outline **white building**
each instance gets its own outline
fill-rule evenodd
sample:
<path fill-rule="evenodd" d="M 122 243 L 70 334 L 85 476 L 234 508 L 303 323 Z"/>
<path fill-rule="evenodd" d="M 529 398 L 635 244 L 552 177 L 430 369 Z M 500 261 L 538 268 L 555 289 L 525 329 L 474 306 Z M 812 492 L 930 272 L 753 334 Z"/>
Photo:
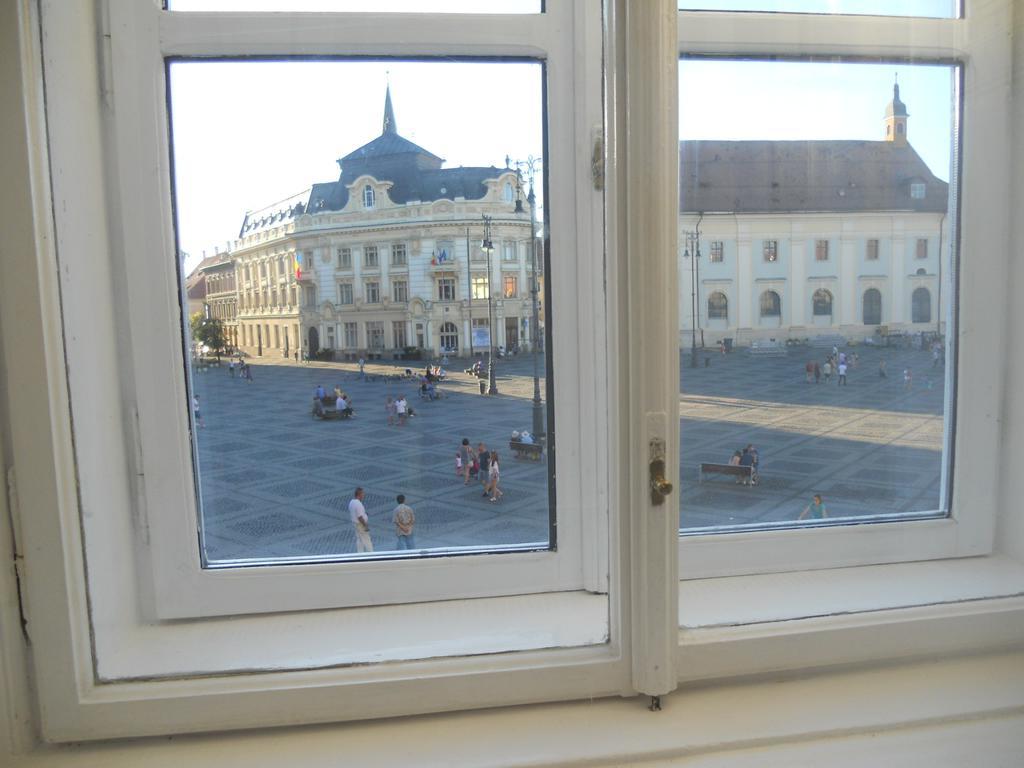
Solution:
<path fill-rule="evenodd" d="M 858 338 L 889 332 L 942 331 L 951 282 L 943 270 L 950 250 L 949 187 L 930 170 L 907 140 L 907 111 L 896 86 L 885 113 L 884 141 L 681 141 L 680 236 L 680 345 L 689 348 L 695 319 L 698 345 L 732 337 L 737 342 L 835 335 Z M 691 261 L 698 242 L 700 258 Z"/>
<path fill-rule="evenodd" d="M 488 344 L 491 314 L 495 325 L 494 344 L 509 348 L 529 348 L 533 339 L 530 281 L 533 276 L 529 211 L 516 170 L 493 167 L 443 167 L 443 160 L 399 135 L 388 90 L 381 135 L 337 161 L 341 170 L 337 181 L 315 184 L 312 188 L 260 210 L 247 213 L 233 254 L 238 272 L 240 346 L 250 353 L 263 354 L 267 349 L 286 356 L 300 349 L 315 356 L 321 349 L 349 357 L 405 354 L 413 348 L 463 356 Z M 493 248 L 489 258 L 481 244 L 488 231 Z M 488 305 L 488 286 L 494 286 L 492 307 Z M 486 231 L 484 216 L 492 219 Z"/>

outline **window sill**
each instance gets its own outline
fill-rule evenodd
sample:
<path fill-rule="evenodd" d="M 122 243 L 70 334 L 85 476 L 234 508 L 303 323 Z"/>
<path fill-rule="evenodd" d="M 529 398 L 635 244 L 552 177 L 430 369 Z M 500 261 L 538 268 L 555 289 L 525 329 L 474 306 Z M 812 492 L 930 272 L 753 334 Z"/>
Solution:
<path fill-rule="evenodd" d="M 1024 564 L 1005 556 L 983 557 L 685 581 L 680 584 L 679 668 L 682 682 L 782 671 L 1011 647 L 1024 638 Z"/>

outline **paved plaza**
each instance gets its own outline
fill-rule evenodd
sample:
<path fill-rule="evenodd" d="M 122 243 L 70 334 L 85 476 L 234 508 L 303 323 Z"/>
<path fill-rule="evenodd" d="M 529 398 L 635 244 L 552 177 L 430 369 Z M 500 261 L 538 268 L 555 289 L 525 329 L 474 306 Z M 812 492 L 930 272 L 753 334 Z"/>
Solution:
<path fill-rule="evenodd" d="M 500 362 L 499 396 L 481 396 L 476 378 L 457 372 L 440 388 L 445 397 L 436 401 L 420 400 L 417 382 L 390 378 L 407 364 L 366 364 L 367 380 L 360 379 L 356 364 L 285 362 L 268 357 L 251 359 L 254 383 L 230 377 L 226 363 L 194 374 L 195 389 L 200 395 L 205 428 L 197 429 L 206 554 L 209 560 L 327 556 L 355 553 L 355 538 L 346 508 L 356 486 L 363 486 L 375 550 L 392 550 L 395 545 L 395 529 L 390 517 L 400 492 L 416 513 L 416 548 L 547 544 L 549 533 L 545 462 L 512 458 L 508 445 L 512 430 L 531 429 L 533 381 L 530 357 Z M 455 475 L 455 455 L 463 437 L 500 453 L 502 501 L 489 504 L 478 481 L 466 486 Z M 311 415 L 312 394 L 319 383 L 330 392 L 338 384 L 352 399 L 357 416 L 350 420 L 316 420 Z M 416 413 L 404 427 L 386 426 L 385 398 L 404 394 Z M 409 366 L 422 373 L 422 363 L 409 362 Z"/>
<path fill-rule="evenodd" d="M 804 368 L 809 359 L 823 364 L 830 350 L 799 346 L 780 356 L 756 356 L 741 350 L 728 355 L 710 354 L 710 367 L 691 368 L 688 354 L 682 355 L 681 434 L 681 527 L 688 528 L 794 521 L 816 492 L 822 494 L 831 517 L 935 511 L 939 505 L 943 429 L 944 367 L 934 368 L 928 351 L 883 349 L 857 346 L 858 365 L 849 369 L 847 386 L 838 386 L 835 374 L 829 383 L 807 383 Z M 699 462 L 727 463 L 734 451 L 752 443 L 759 450 L 760 485 L 747 487 L 724 475 L 709 475 L 698 484 Z M 913 372 L 912 389 L 905 391 L 901 374 L 908 366 Z M 879 377 L 879 361 L 886 359 L 887 379 Z"/>
<path fill-rule="evenodd" d="M 547 544 L 549 534 L 547 462 L 512 458 L 508 446 L 510 433 L 531 427 L 532 361 L 528 356 L 498 363 L 500 396 L 480 396 L 477 379 L 462 373 L 456 360 L 441 401 L 421 401 L 416 382 L 390 378 L 406 364 L 366 364 L 367 380 L 360 378 L 355 364 L 325 363 L 298 364 L 266 357 L 252 359 L 254 383 L 230 377 L 226 364 L 193 375 L 206 427 L 197 430 L 207 558 L 213 562 L 255 558 L 328 557 L 355 552 L 355 539 L 346 508 L 355 486 L 362 485 L 376 551 L 392 550 L 396 542 L 390 513 L 400 492 L 416 512 L 416 549 Z M 823 495 L 831 517 L 924 512 L 939 506 L 943 423 L 944 369 L 934 369 L 928 352 L 861 347 L 859 365 L 849 370 L 848 385 L 805 383 L 804 364 L 811 358 L 823 363 L 827 349 L 795 348 L 780 356 L 757 356 L 740 349 L 726 356 L 702 352 L 700 368 L 690 368 L 688 354 L 682 355 L 680 520 L 683 529 L 794 521 L 815 492 Z M 504 499 L 489 504 L 478 481 L 467 487 L 455 475 L 454 458 L 463 437 L 500 451 Z M 751 488 L 720 474 L 698 481 L 699 462 L 726 463 L 734 451 L 750 442 L 759 450 L 761 483 Z M 351 396 L 358 416 L 353 420 L 317 421 L 310 416 L 312 392 L 319 383 L 330 392 L 337 384 Z M 417 415 L 404 427 L 387 427 L 384 403 L 388 395 L 405 394 Z M 913 389 L 905 391 L 901 377 L 905 366 L 914 369 Z M 879 359 L 887 360 L 888 379 L 878 377 Z"/>

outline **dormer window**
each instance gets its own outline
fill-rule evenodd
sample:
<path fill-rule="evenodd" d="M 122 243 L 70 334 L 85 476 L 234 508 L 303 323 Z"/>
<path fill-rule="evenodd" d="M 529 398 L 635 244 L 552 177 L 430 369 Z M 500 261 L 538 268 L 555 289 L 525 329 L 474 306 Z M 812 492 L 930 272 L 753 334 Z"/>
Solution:
<path fill-rule="evenodd" d="M 910 195 L 912 199 L 925 199 L 925 182 L 912 182 L 910 186 Z"/>
<path fill-rule="evenodd" d="M 363 192 L 363 204 L 365 209 L 372 209 L 375 204 L 375 196 L 373 188 L 369 185 L 365 185 Z"/>
<path fill-rule="evenodd" d="M 504 202 L 509 203 L 513 202 L 513 187 L 510 182 L 506 182 L 504 186 L 503 196 Z"/>

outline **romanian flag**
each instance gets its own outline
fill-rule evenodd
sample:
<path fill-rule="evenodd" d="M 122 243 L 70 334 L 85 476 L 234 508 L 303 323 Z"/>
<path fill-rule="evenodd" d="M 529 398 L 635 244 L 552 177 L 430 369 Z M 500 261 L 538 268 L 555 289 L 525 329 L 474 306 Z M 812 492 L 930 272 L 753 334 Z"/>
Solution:
<path fill-rule="evenodd" d="M 299 254 L 295 254 L 294 259 L 294 268 L 297 281 L 301 279 L 302 272 L 301 267 L 301 260 Z"/>

